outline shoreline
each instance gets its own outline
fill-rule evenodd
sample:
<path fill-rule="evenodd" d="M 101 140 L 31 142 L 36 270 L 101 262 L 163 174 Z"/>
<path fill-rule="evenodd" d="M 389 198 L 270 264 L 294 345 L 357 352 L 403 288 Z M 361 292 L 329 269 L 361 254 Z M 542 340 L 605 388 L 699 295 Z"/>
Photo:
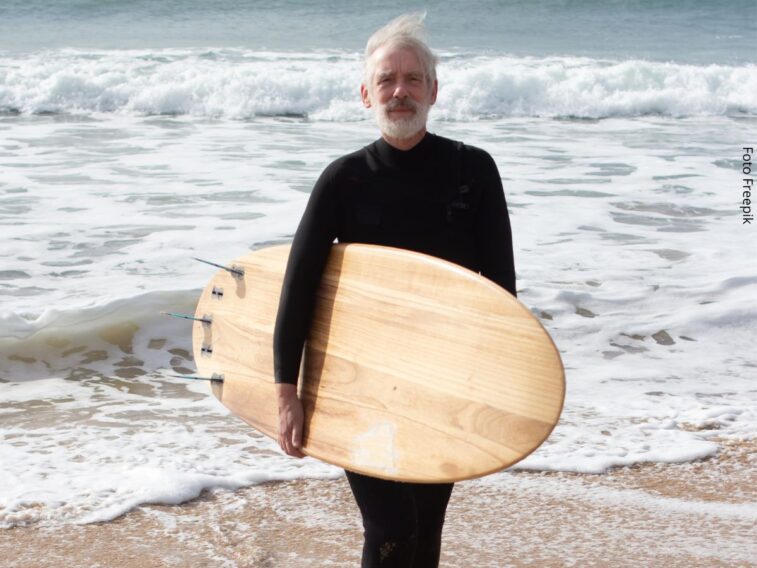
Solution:
<path fill-rule="evenodd" d="M 752 566 L 757 554 L 757 487 L 753 481 L 757 465 L 757 441 L 719 441 L 722 450 L 714 457 L 680 464 L 641 464 L 596 474 L 515 471 L 457 484 L 447 513 L 441 567 L 606 566 L 725 567 Z M 10 567 L 82 566 L 110 568 L 216 566 L 236 568 L 358 567 L 362 539 L 359 515 L 344 477 L 333 480 L 307 480 L 265 483 L 234 491 L 210 491 L 191 501 L 177 506 L 144 505 L 110 522 L 52 527 L 18 527 L 0 532 L 0 553 Z"/>

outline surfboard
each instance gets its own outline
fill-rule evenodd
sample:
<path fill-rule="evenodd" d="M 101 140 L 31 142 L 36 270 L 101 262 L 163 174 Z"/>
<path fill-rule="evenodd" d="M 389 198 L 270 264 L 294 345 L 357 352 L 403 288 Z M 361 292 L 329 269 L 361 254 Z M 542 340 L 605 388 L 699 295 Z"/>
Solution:
<path fill-rule="evenodd" d="M 316 311 L 305 349 L 299 383 L 305 414 L 303 453 L 352 471 L 387 479 L 416 482 L 448 482 L 479 477 L 509 467 L 530 454 L 548 437 L 560 417 L 565 391 L 564 370 L 558 350 L 540 321 L 517 299 L 490 280 L 453 263 L 412 251 L 365 244 L 333 244 L 317 295 Z M 213 394 L 234 414 L 273 440 L 278 438 L 278 420 L 274 381 L 272 341 L 280 292 L 290 247 L 283 244 L 250 252 L 213 276 L 199 298 L 193 330 L 193 350 L 199 374 L 218 379 L 211 381 Z"/>

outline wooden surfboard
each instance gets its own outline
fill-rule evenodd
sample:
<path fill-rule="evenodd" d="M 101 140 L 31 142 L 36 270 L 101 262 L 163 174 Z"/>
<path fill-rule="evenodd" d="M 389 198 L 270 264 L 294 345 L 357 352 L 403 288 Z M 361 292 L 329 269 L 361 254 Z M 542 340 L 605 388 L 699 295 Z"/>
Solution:
<path fill-rule="evenodd" d="M 299 387 L 305 410 L 303 453 L 353 471 L 388 479 L 419 482 L 450 482 L 482 476 L 508 467 L 527 456 L 545 440 L 558 421 L 564 398 L 564 372 L 559 353 L 545 329 L 524 305 L 496 284 L 456 264 L 411 251 L 363 244 L 333 245 L 319 290 L 315 316 L 304 355 Z M 233 413 L 268 436 L 278 439 L 278 421 L 274 382 L 272 338 L 289 245 L 253 251 L 231 265 L 242 275 L 223 270 L 214 276 L 201 295 L 195 316 L 211 322 L 194 322 L 193 345 L 198 372 L 205 376 L 223 375 L 223 382 L 211 381 L 213 393 Z"/>

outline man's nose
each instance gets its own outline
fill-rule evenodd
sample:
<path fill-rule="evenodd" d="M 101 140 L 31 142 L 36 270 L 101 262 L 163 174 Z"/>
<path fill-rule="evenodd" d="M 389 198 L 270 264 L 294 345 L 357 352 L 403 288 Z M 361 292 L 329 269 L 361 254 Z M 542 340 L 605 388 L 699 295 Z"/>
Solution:
<path fill-rule="evenodd" d="M 407 86 L 405 82 L 400 80 L 395 84 L 395 88 L 393 94 L 394 98 L 400 99 L 408 97 L 409 93 Z"/>

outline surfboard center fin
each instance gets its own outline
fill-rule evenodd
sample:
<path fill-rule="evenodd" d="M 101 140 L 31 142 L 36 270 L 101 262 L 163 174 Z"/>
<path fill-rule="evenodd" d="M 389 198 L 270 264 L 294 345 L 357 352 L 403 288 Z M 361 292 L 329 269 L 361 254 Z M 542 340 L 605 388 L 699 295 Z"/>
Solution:
<path fill-rule="evenodd" d="M 190 380 L 194 380 L 216 382 L 224 382 L 224 374 L 213 373 L 210 377 L 202 377 L 187 375 L 177 375 L 175 374 L 170 376 L 178 378 Z"/>

